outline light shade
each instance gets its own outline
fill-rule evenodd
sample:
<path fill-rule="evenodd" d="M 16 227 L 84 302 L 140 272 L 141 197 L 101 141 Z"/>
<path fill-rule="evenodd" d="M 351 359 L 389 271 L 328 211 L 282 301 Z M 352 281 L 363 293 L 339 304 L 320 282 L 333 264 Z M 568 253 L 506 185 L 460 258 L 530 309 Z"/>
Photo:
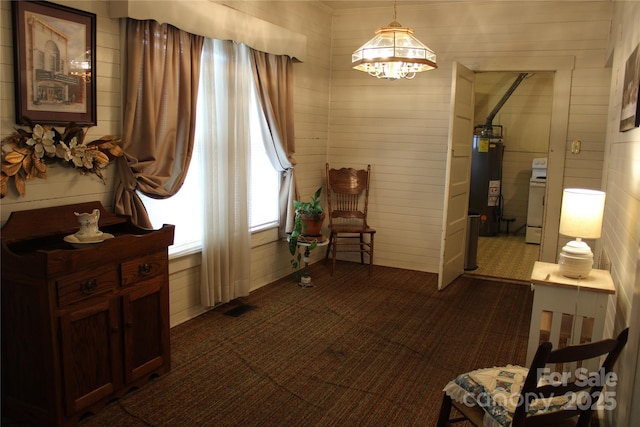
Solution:
<path fill-rule="evenodd" d="M 585 189 L 572 188 L 564 189 L 562 203 L 560 225 L 559 232 L 566 236 L 592 239 L 599 238 L 601 234 L 604 206 L 606 193 L 601 191 Z"/>
<path fill-rule="evenodd" d="M 594 190 L 569 188 L 564 190 L 561 212 L 560 225 L 560 233 L 575 238 L 563 247 L 559 257 L 560 274 L 573 278 L 587 278 L 593 266 L 593 254 L 590 247 L 581 238 L 595 239 L 600 237 L 601 232 L 605 198 L 604 192 Z"/>
<path fill-rule="evenodd" d="M 403 78 L 412 79 L 417 73 L 437 68 L 435 53 L 413 36 L 413 29 L 404 27 L 394 20 L 389 26 L 376 29 L 374 37 L 355 51 L 352 55 L 353 68 L 365 72 L 375 77 L 393 80 Z"/>

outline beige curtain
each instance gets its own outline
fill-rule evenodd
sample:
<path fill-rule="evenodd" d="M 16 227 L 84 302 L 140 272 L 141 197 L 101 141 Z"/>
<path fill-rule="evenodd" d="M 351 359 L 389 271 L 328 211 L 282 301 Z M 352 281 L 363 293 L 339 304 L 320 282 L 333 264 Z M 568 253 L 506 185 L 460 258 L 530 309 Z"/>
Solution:
<path fill-rule="evenodd" d="M 119 160 L 115 191 L 115 212 L 132 216 L 133 222 L 143 227 L 152 227 L 145 209 L 135 190 L 137 189 L 149 197 L 162 199 L 173 196 L 183 184 L 192 154 L 195 129 L 195 118 L 203 37 L 190 34 L 166 24 L 160 24 L 154 21 L 127 20 L 127 66 L 124 121 L 122 140 L 125 153 Z"/>
<path fill-rule="evenodd" d="M 280 215 L 279 238 L 286 238 L 286 232 L 292 231 L 294 217 L 293 200 L 298 198 L 294 172 L 295 161 L 293 157 L 295 150 L 294 119 L 293 88 L 293 70 L 292 59 L 286 56 L 269 54 L 251 49 L 251 55 L 253 73 L 259 99 L 268 127 L 270 137 L 264 138 L 266 151 L 274 168 L 281 173 L 280 195 L 279 199 L 280 209 Z"/>

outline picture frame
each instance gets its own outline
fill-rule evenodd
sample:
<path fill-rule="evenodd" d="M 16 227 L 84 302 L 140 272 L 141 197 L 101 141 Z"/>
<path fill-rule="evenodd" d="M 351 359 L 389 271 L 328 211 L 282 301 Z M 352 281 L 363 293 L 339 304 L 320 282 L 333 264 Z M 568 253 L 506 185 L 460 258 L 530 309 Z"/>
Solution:
<path fill-rule="evenodd" d="M 12 1 L 15 84 L 15 101 L 16 123 L 22 125 L 28 122 L 52 125 L 65 125 L 71 122 L 84 126 L 93 126 L 97 124 L 96 100 L 96 14 L 44 1 Z"/>
<path fill-rule="evenodd" d="M 640 43 L 634 50 L 627 60 L 625 66 L 623 93 L 621 108 L 620 131 L 622 132 L 630 130 L 640 125 Z"/>

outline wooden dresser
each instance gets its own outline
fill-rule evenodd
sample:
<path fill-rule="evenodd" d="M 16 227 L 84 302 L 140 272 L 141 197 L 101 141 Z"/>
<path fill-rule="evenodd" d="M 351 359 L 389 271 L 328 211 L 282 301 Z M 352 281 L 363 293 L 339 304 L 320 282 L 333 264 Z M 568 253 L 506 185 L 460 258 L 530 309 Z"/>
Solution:
<path fill-rule="evenodd" d="M 168 262 L 168 247 L 173 243 L 174 225 L 165 225 L 159 230 L 142 229 L 132 224 L 129 218 L 107 212 L 98 201 L 26 211 L 13 212 L 1 232 L 2 409 L 3 417 L 12 421 L 29 421 L 37 425 L 75 425 L 83 415 L 97 412 L 108 402 L 145 383 L 152 377 L 168 372 L 170 368 Z M 114 238 L 76 249 L 63 238 L 78 231 L 79 225 L 75 213 L 91 212 L 100 209 L 99 230 L 112 234 Z"/>

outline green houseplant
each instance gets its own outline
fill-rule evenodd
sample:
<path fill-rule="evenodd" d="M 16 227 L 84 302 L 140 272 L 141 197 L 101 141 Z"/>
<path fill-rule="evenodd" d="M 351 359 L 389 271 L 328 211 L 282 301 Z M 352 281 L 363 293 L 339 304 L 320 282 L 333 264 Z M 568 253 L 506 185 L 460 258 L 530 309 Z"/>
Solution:
<path fill-rule="evenodd" d="M 302 238 L 307 237 L 320 236 L 321 229 L 325 216 L 320 198 L 322 187 L 319 187 L 314 194 L 310 201 L 305 202 L 294 200 L 293 202 L 295 214 L 294 219 L 294 227 L 289 237 L 289 249 L 294 258 L 291 262 L 293 268 L 296 269 L 301 265 L 302 255 L 298 249 L 298 241 Z M 312 242 L 309 247 L 310 251 L 315 248 L 317 244 Z"/>

